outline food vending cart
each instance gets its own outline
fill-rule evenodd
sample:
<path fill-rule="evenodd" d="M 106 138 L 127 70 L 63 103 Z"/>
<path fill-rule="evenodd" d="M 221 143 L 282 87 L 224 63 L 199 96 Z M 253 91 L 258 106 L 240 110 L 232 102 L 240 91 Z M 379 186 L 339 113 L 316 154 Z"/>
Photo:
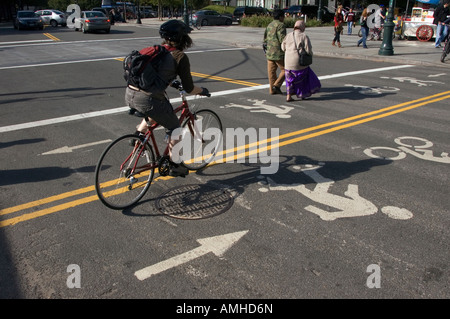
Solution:
<path fill-rule="evenodd" d="M 414 37 L 421 41 L 427 42 L 431 39 L 436 37 L 436 27 L 433 23 L 434 8 L 431 8 L 431 5 L 437 5 L 439 2 L 439 0 L 422 0 L 417 2 L 422 3 L 422 6 L 416 6 L 412 8 L 412 12 L 411 17 L 404 18 L 403 25 L 403 35 L 407 40 Z"/>

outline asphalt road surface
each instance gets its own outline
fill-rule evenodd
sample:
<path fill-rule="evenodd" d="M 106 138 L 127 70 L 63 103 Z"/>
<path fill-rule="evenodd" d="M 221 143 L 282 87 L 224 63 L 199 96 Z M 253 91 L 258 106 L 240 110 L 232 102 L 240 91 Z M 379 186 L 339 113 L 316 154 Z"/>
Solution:
<path fill-rule="evenodd" d="M 113 29 L 110 34 L 85 34 L 61 28 L 33 32 L 2 29 L 0 71 L 2 84 L 0 88 L 0 298 L 228 299 L 377 298 L 449 298 L 449 184 L 450 146 L 448 73 L 438 68 L 346 59 L 316 57 L 312 68 L 321 79 L 322 89 L 309 100 L 287 103 L 284 96 L 268 94 L 266 64 L 262 50 L 223 45 L 198 39 L 188 53 L 195 82 L 209 89 L 213 97 L 191 100 L 190 104 L 199 108 L 210 108 L 219 114 L 225 129 L 224 149 L 228 155 L 200 172 L 192 172 L 185 178 L 156 178 L 145 197 L 134 207 L 121 211 L 108 210 L 97 198 L 94 188 L 94 172 L 99 156 L 110 141 L 134 131 L 139 119 L 126 113 L 121 58 L 131 50 L 160 42 L 156 29 L 129 26 Z M 236 144 L 242 135 L 253 153 L 243 154 Z M 173 105 L 179 104 L 177 91 L 168 89 Z M 273 152 L 265 150 L 267 144 L 273 146 Z"/>

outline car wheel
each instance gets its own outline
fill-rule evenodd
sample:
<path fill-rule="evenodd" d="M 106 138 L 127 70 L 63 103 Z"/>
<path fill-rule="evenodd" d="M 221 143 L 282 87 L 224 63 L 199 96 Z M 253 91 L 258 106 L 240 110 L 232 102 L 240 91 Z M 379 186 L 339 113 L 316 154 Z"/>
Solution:
<path fill-rule="evenodd" d="M 50 24 L 52 27 L 57 27 L 58 26 L 58 22 L 56 20 L 52 20 L 51 19 Z"/>
<path fill-rule="evenodd" d="M 207 26 L 208 25 L 208 21 L 205 19 L 204 18 L 201 22 L 201 26 Z"/>
<path fill-rule="evenodd" d="M 231 19 L 227 19 L 225 22 L 225 25 L 231 25 L 232 24 L 232 20 Z"/>

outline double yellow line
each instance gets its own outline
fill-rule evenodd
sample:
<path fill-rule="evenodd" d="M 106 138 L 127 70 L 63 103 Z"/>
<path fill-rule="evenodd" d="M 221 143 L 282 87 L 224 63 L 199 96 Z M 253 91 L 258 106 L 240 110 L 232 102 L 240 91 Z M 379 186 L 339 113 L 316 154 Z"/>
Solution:
<path fill-rule="evenodd" d="M 56 37 L 49 33 L 43 33 L 45 36 L 55 41 L 61 41 L 60 39 Z"/>
<path fill-rule="evenodd" d="M 206 78 L 219 81 L 230 83 L 232 83 L 240 85 L 252 87 L 255 86 L 260 86 L 261 84 L 250 82 L 238 80 L 216 76 L 209 75 L 195 72 L 191 72 L 192 76 L 194 76 L 202 78 Z"/>
<path fill-rule="evenodd" d="M 205 78 L 209 79 L 223 82 L 236 84 L 250 87 L 259 86 L 262 84 L 252 82 L 237 80 L 229 78 L 222 77 L 205 74 L 195 72 L 191 72 L 191 75 L 196 77 Z M 119 61 L 123 61 L 125 59 L 123 58 L 116 58 L 115 60 Z"/>
<path fill-rule="evenodd" d="M 432 104 L 446 99 L 450 99 L 450 90 L 440 93 L 374 111 L 323 124 L 274 137 L 236 148 L 224 150 L 222 154 L 231 154 L 221 162 L 231 162 L 237 158 L 245 157 L 257 153 L 265 151 L 269 149 L 284 146 L 358 125 L 393 115 L 426 105 Z M 52 207 L 39 210 L 16 217 L 0 221 L 0 228 L 8 226 L 39 217 L 98 200 L 97 194 L 84 197 L 57 205 Z M 76 196 L 83 195 L 96 191 L 94 186 L 87 187 L 53 196 L 23 204 L 0 210 L 0 216 L 16 213 L 24 210 L 33 208 L 38 206 L 52 203 Z M 240 153 L 236 156 L 236 152 L 243 148 L 247 150 L 245 153 Z M 273 144 L 272 141 L 279 141 Z"/>

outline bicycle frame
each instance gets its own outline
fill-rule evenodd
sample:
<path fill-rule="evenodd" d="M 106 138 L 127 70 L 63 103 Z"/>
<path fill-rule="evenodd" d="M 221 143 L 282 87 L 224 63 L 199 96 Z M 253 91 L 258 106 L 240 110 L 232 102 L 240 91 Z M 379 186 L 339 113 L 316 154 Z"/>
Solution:
<path fill-rule="evenodd" d="M 133 174 L 139 174 L 144 171 L 153 169 L 158 166 L 158 161 L 163 157 L 168 156 L 169 152 L 169 144 L 168 142 L 162 156 L 158 147 L 153 131 L 161 125 L 155 122 L 151 124 L 148 117 L 144 117 L 149 126 L 148 131 L 145 133 L 143 142 L 140 144 L 136 143 L 133 150 L 121 166 L 121 169 L 123 169 L 128 161 L 134 156 L 136 156 L 136 148 L 140 145 L 142 146 L 137 156 L 141 156 L 146 144 L 150 142 L 153 146 L 156 155 L 157 163 L 153 164 L 146 164 L 142 166 L 137 166 L 137 160 L 135 163 L 130 173 Z M 195 121 L 194 114 L 190 111 L 186 96 L 186 92 L 183 88 L 179 88 L 180 95 L 182 100 L 182 104 L 175 109 L 174 112 L 176 114 L 180 112 L 179 122 L 180 126 L 187 118 L 189 121 L 187 125 L 189 129 L 192 134 L 194 133 L 195 125 L 191 124 Z"/>

